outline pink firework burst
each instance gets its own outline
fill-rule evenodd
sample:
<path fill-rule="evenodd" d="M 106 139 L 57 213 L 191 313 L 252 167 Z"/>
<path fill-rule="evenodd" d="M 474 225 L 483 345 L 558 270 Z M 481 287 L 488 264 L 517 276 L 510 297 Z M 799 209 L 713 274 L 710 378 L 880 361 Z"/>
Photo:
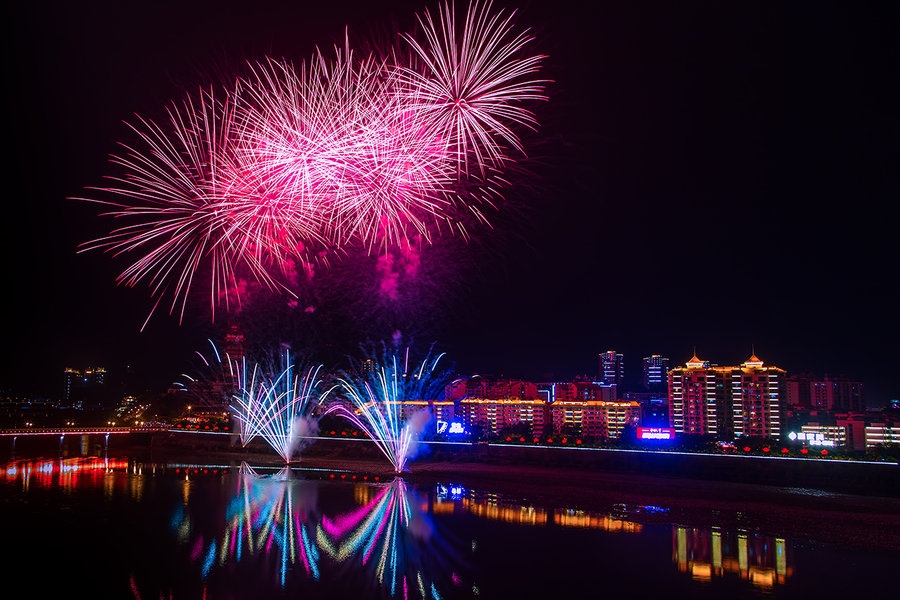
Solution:
<path fill-rule="evenodd" d="M 236 287 L 238 271 L 246 271 L 271 290 L 289 290 L 286 281 L 330 253 L 358 245 L 373 253 L 404 246 L 411 237 L 429 243 L 446 232 L 469 237 L 468 222 L 487 223 L 482 207 L 494 205 L 507 149 L 523 151 L 513 127 L 536 125 L 524 102 L 543 98 L 543 82 L 533 78 L 543 57 L 525 53 L 530 37 L 514 31 L 511 15 L 491 12 L 491 3 L 470 5 L 461 23 L 450 4 L 443 5 L 436 20 L 428 12 L 420 19 L 425 41 L 404 35 L 411 48 L 410 63 L 353 54 L 348 38 L 329 60 L 320 51 L 298 68 L 283 60 L 251 65 L 248 73 L 218 97 L 209 91 L 169 109 L 165 128 L 143 118 L 132 128 L 140 143 L 112 161 L 126 172 L 104 191 L 115 196 L 110 214 L 129 223 L 82 247 L 138 256 L 118 277 L 126 286 L 149 282 L 157 305 L 164 296 L 171 295 L 170 313 L 179 308 L 181 317 L 197 274 L 208 271 L 212 309 Z"/>
<path fill-rule="evenodd" d="M 459 164 L 459 173 L 468 173 L 471 160 L 483 176 L 487 166 L 500 167 L 505 160 L 504 143 L 519 151 L 524 151 L 510 124 L 516 123 L 530 127 L 537 125 L 534 115 L 522 105 L 523 101 L 547 99 L 543 94 L 544 81 L 533 79 L 544 56 L 522 54 L 532 39 L 526 32 L 516 33 L 512 23 L 514 14 L 491 13 L 491 2 L 482 3 L 469 4 L 461 26 L 458 21 L 455 7 L 449 3 L 443 5 L 436 20 L 427 9 L 419 21 L 423 31 L 424 43 L 409 35 L 403 35 L 421 64 L 397 68 L 408 106 L 429 123 L 431 136 L 443 142 Z"/>
<path fill-rule="evenodd" d="M 116 254 L 140 254 L 139 258 L 120 274 L 118 281 L 130 286 L 149 280 L 154 296 L 160 297 L 168 291 L 172 293 L 172 312 L 181 302 L 181 313 L 198 268 L 207 263 L 212 274 L 212 302 L 235 281 L 234 267 L 233 226 L 224 194 L 230 123 L 228 103 L 219 101 L 210 93 L 202 92 L 197 103 L 188 96 L 181 107 L 173 106 L 168 110 L 169 121 L 167 130 L 151 121 L 140 119 L 137 125 L 129 125 L 143 146 L 142 151 L 123 144 L 126 154 L 112 157 L 112 162 L 125 169 L 125 176 L 112 178 L 115 186 L 99 189 L 118 197 L 120 201 L 99 201 L 116 208 L 107 214 L 117 218 L 127 218 L 133 222 L 112 231 L 110 235 L 82 246 L 82 251 L 100 248 Z"/>

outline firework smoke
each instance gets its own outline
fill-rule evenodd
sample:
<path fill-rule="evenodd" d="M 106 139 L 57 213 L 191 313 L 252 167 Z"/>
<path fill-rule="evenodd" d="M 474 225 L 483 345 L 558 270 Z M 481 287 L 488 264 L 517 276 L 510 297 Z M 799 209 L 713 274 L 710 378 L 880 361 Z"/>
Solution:
<path fill-rule="evenodd" d="M 415 454 L 418 440 L 431 417 L 427 404 L 438 398 L 449 378 L 449 373 L 436 370 L 443 355 L 432 357 L 430 353 L 416 366 L 409 362 L 409 347 L 402 351 L 396 346 L 384 348 L 380 357 L 371 352 L 361 364 L 357 365 L 352 374 L 344 373 L 338 376 L 336 386 L 326 393 L 333 398 L 324 414 L 334 413 L 347 419 L 367 435 L 392 464 L 396 473 L 406 471 L 406 464 Z"/>
<path fill-rule="evenodd" d="M 241 442 L 244 447 L 259 435 L 287 462 L 302 448 L 308 437 L 315 434 L 317 427 L 310 414 L 317 398 L 321 366 L 300 369 L 303 375 L 294 375 L 297 369 L 291 361 L 289 350 L 285 351 L 282 371 L 273 377 L 267 377 L 259 365 L 254 366 L 249 377 L 231 402 L 231 410 L 239 426 Z"/>

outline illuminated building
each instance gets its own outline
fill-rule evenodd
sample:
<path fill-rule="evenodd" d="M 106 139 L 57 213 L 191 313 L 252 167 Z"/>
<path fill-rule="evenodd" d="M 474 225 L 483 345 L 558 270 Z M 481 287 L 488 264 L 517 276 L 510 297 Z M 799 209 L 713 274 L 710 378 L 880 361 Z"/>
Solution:
<path fill-rule="evenodd" d="M 225 336 L 225 343 L 223 349 L 225 356 L 221 359 L 229 365 L 239 367 L 243 362 L 245 356 L 244 343 L 244 336 L 236 324 L 232 324 L 229 328 L 228 332 Z M 227 367 L 224 371 L 224 377 L 225 381 L 221 382 L 225 387 L 232 388 L 238 385 L 237 372 Z"/>
<path fill-rule="evenodd" d="M 657 391 L 664 390 L 667 384 L 668 358 L 657 355 L 652 355 L 642 359 L 642 374 L 641 381 L 645 390 L 652 391 Z"/>
<path fill-rule="evenodd" d="M 640 407 L 636 402 L 568 401 L 558 401 L 550 406 L 551 424 L 551 432 L 557 435 L 562 434 L 579 435 L 590 438 L 618 438 L 626 426 L 636 427 L 640 421 Z"/>
<path fill-rule="evenodd" d="M 640 405 L 636 402 L 617 402 L 617 386 L 595 382 L 577 381 L 569 384 L 554 384 L 554 395 L 548 406 L 549 428 L 546 432 L 556 435 L 564 434 L 579 435 L 590 438 L 618 438 L 626 426 L 637 426 L 640 422 Z"/>
<path fill-rule="evenodd" d="M 571 384 L 575 389 L 575 399 L 587 402 L 591 401 L 616 402 L 618 386 L 615 384 L 607 384 L 595 382 L 577 380 Z M 556 398 L 559 400 L 564 398 Z"/>
<path fill-rule="evenodd" d="M 496 434 L 505 428 L 523 424 L 527 426 L 533 435 L 540 436 L 544 434 L 544 412 L 545 402 L 540 399 L 520 399 L 512 398 L 500 399 L 478 398 L 464 398 L 455 405 L 455 418 L 462 422 L 464 427 L 468 431 L 490 432 Z"/>
<path fill-rule="evenodd" d="M 866 426 L 865 419 L 865 415 L 861 413 L 840 413 L 835 415 L 836 424 L 844 429 L 845 433 L 845 444 L 849 449 L 856 450 L 865 450 L 866 446 L 865 437 L 865 432 Z"/>
<path fill-rule="evenodd" d="M 783 420 L 784 370 L 776 367 L 766 366 L 754 355 L 739 366 L 718 367 L 698 358 L 696 354 L 681 368 L 672 369 L 668 374 L 669 392 L 669 419 L 671 427 L 679 433 L 713 435 L 722 440 L 730 440 L 741 435 L 780 438 Z"/>
<path fill-rule="evenodd" d="M 71 368 L 64 369 L 64 404 L 79 409 L 85 408 L 87 404 L 95 404 L 99 401 L 97 397 L 103 392 L 107 371 L 101 367 L 95 367 L 82 370 Z"/>
<path fill-rule="evenodd" d="M 811 397 L 812 382 L 816 380 L 816 376 L 809 373 L 793 373 L 786 377 L 785 390 L 785 400 L 788 407 L 792 409 L 815 409 L 824 407 L 815 407 L 812 402 Z"/>
<path fill-rule="evenodd" d="M 788 407 L 801 409 L 822 410 L 841 412 L 863 412 L 865 408 L 863 382 L 852 381 L 845 376 L 835 377 L 826 375 L 822 378 L 807 373 L 790 375 L 786 377 L 786 402 Z"/>
<path fill-rule="evenodd" d="M 457 380 L 445 387 L 445 400 L 454 404 L 455 418 L 461 422 L 467 431 L 475 431 L 497 433 L 505 428 L 525 424 L 534 435 L 542 435 L 544 428 L 544 409 L 546 402 L 542 399 L 537 385 L 523 380 L 493 379 L 476 375 L 470 378 Z"/>
<path fill-rule="evenodd" d="M 366 358 L 362 363 L 361 368 L 363 375 L 366 380 L 371 380 L 375 373 L 377 368 L 376 362 L 370 358 Z"/>
<path fill-rule="evenodd" d="M 854 450 L 864 451 L 866 447 L 865 440 L 866 415 L 861 413 L 835 413 L 831 411 L 802 409 L 794 409 L 790 411 L 790 417 L 784 428 L 790 441 L 803 445 L 814 446 L 824 446 Z"/>
<path fill-rule="evenodd" d="M 625 392 L 621 400 L 637 402 L 641 407 L 641 424 L 648 426 L 669 426 L 668 407 L 668 396 L 663 390 L 662 392 Z"/>
<path fill-rule="evenodd" d="M 509 427 L 524 426 L 536 437 L 564 434 L 598 438 L 618 437 L 626 426 L 635 426 L 640 423 L 640 405 L 636 402 L 617 402 L 617 386 L 591 381 L 560 382 L 539 385 L 521 380 L 492 380 L 477 376 L 467 380 L 456 380 L 445 388 L 445 403 L 452 405 L 453 417 L 461 422 L 468 431 L 497 434 Z"/>
<path fill-rule="evenodd" d="M 748 436 L 780 438 L 783 419 L 782 410 L 782 400 L 785 371 L 779 368 L 763 366 L 763 361 L 757 358 L 754 354 L 738 368 L 732 370 L 731 400 L 733 415 L 733 432 L 735 437 Z"/>
<path fill-rule="evenodd" d="M 608 384 L 623 385 L 624 381 L 624 365 L 623 354 L 617 353 L 613 350 L 609 350 L 599 355 L 599 374 L 601 381 Z"/>
<path fill-rule="evenodd" d="M 811 423 L 802 426 L 800 432 L 790 431 L 787 435 L 788 439 L 806 445 L 814 447 L 820 446 L 825 447 L 844 447 L 847 443 L 846 430 L 843 426 L 829 425 L 824 425 L 816 423 Z"/>
<path fill-rule="evenodd" d="M 668 372 L 669 402 L 669 419 L 671 427 L 675 429 L 677 433 L 715 435 L 723 439 L 731 437 L 731 432 L 727 432 L 727 421 L 723 418 L 730 390 L 730 369 L 710 366 L 709 362 L 699 359 L 696 354 L 681 368 L 675 368 Z"/>
<path fill-rule="evenodd" d="M 865 444 L 866 448 L 870 448 L 886 444 L 900 444 L 900 426 L 890 421 L 874 422 L 868 424 L 865 428 Z"/>

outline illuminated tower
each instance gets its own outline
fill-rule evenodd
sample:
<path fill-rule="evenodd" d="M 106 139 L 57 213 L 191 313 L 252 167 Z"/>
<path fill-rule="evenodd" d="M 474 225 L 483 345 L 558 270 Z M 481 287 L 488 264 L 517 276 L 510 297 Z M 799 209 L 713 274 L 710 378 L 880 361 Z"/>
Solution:
<path fill-rule="evenodd" d="M 362 363 L 362 367 L 363 377 L 368 381 L 372 381 L 374 378 L 377 370 L 377 366 L 374 360 L 370 358 L 366 358 Z"/>
<path fill-rule="evenodd" d="M 763 366 L 763 362 L 754 354 L 740 366 L 732 369 L 731 401 L 733 414 L 733 426 L 735 438 L 742 435 L 780 438 L 783 420 L 782 413 L 784 406 L 785 371 L 779 368 Z"/>
<path fill-rule="evenodd" d="M 670 424 L 678 433 L 699 434 L 717 434 L 717 406 L 715 400 L 715 374 L 707 362 L 698 358 L 696 354 L 681 368 L 675 368 L 668 373 L 669 400 L 669 412 Z"/>
<path fill-rule="evenodd" d="M 669 404 L 669 416 L 670 424 L 678 433 L 712 435 L 720 439 L 731 439 L 730 419 L 727 413 L 727 407 L 730 394 L 730 380 L 731 368 L 715 367 L 697 357 L 696 353 L 683 367 L 673 369 L 668 372 Z"/>
<path fill-rule="evenodd" d="M 667 385 L 668 358 L 657 355 L 652 355 L 642 359 L 642 383 L 644 388 L 649 391 L 660 391 L 665 389 Z"/>
<path fill-rule="evenodd" d="M 614 384 L 621 387 L 624 382 L 624 365 L 623 354 L 617 353 L 613 350 L 609 350 L 599 355 L 599 359 L 600 379 L 605 383 L 610 384 Z"/>
<path fill-rule="evenodd" d="M 232 324 L 225 336 L 225 343 L 223 348 L 224 356 L 221 357 L 222 362 L 228 365 L 224 370 L 225 374 L 225 381 L 221 382 L 227 387 L 236 387 L 238 383 L 237 376 L 245 356 L 244 341 L 244 336 L 237 324 Z"/>

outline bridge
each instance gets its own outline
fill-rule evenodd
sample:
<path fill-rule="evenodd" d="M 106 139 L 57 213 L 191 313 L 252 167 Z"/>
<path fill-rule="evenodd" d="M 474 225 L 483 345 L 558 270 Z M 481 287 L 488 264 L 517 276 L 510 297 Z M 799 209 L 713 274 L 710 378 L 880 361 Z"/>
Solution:
<path fill-rule="evenodd" d="M 116 427 L 112 426 L 102 427 L 89 427 L 70 426 L 66 427 L 51 427 L 47 428 L 33 427 L 0 429 L 0 439 L 10 440 L 12 452 L 17 453 L 17 443 L 20 439 L 53 438 L 59 438 L 59 450 L 62 454 L 67 435 L 70 439 L 81 436 L 84 441 L 89 436 L 96 436 L 102 438 L 104 451 L 108 446 L 109 440 L 111 435 L 123 436 L 136 433 L 154 433 L 167 431 L 166 427 Z"/>
<path fill-rule="evenodd" d="M 0 437 L 39 436 L 91 435 L 105 435 L 139 433 L 150 433 L 168 431 L 167 427 L 71 427 L 49 428 L 37 428 L 33 427 L 8 429 L 0 429 Z"/>

